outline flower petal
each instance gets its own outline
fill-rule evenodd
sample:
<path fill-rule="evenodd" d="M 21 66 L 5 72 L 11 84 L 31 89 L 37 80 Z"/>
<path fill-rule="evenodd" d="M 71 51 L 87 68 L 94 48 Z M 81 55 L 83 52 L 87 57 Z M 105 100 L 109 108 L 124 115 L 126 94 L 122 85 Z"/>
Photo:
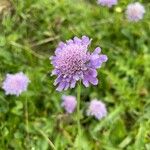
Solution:
<path fill-rule="evenodd" d="M 66 84 L 66 82 L 60 82 L 60 83 L 56 89 L 57 91 L 61 91 L 65 88 Z"/>

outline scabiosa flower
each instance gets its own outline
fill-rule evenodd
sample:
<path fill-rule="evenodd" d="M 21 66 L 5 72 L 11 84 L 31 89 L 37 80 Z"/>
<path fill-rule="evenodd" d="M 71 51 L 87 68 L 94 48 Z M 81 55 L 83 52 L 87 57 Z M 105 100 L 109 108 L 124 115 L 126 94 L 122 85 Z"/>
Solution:
<path fill-rule="evenodd" d="M 76 97 L 72 96 L 62 96 L 62 99 L 63 101 L 61 105 L 63 106 L 67 113 L 73 113 L 75 109 L 77 104 Z"/>
<path fill-rule="evenodd" d="M 91 41 L 88 37 L 84 36 L 81 37 L 83 38 L 74 37 L 73 40 L 68 40 L 66 43 L 60 42 L 55 52 L 55 56 L 50 57 L 51 60 L 54 67 L 54 70 L 52 71 L 52 75 L 56 75 L 57 79 L 55 80 L 54 85 L 58 85 L 57 90 L 59 91 L 66 90 L 69 88 L 74 88 L 78 80 L 82 80 L 83 85 L 87 87 L 88 87 L 90 83 L 94 85 L 98 85 L 97 73 L 96 69 L 101 67 L 102 63 L 107 61 L 107 56 L 105 55 L 100 54 L 101 50 L 98 46 L 94 52 L 90 54 L 88 51 L 88 46 L 90 45 Z"/>
<path fill-rule="evenodd" d="M 89 107 L 87 111 L 87 115 L 89 116 L 93 116 L 97 119 L 99 120 L 107 115 L 107 112 L 105 104 L 103 102 L 99 101 L 96 99 L 95 99 L 91 101 Z"/>
<path fill-rule="evenodd" d="M 102 5 L 103 6 L 112 7 L 112 6 L 117 4 L 117 0 L 98 0 L 98 4 Z"/>
<path fill-rule="evenodd" d="M 143 5 L 138 2 L 134 2 L 136 3 L 129 4 L 127 7 L 126 14 L 129 21 L 137 22 L 138 21 L 142 19 L 144 15 L 145 11 L 145 9 Z"/>
<path fill-rule="evenodd" d="M 6 79 L 4 81 L 2 85 L 2 87 L 5 91 L 5 94 L 8 95 L 8 94 L 13 95 L 19 96 L 22 92 L 26 91 L 27 89 L 28 84 L 30 81 L 26 75 L 21 72 L 14 74 L 8 74 L 6 75 Z"/>

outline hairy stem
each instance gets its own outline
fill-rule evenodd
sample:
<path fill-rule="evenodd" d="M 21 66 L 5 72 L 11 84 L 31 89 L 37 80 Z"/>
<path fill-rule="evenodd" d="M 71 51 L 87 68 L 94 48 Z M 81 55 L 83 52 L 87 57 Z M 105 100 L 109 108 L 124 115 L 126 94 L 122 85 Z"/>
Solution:
<path fill-rule="evenodd" d="M 29 144 L 28 146 L 29 143 L 29 123 L 28 119 L 29 121 L 28 116 L 28 103 L 27 98 L 26 96 L 25 103 L 25 119 L 26 129 L 27 135 L 26 134 L 27 146 L 28 148 Z"/>
<path fill-rule="evenodd" d="M 82 135 L 81 134 L 81 130 L 80 119 L 80 102 L 81 88 L 81 82 L 78 83 L 77 92 L 77 120 L 78 132 L 78 136 Z"/>

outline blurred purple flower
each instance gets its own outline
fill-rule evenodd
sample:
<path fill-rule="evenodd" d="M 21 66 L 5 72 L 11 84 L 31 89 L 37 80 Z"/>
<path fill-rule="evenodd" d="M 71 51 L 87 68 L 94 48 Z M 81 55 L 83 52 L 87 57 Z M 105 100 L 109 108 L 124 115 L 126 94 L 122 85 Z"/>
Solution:
<path fill-rule="evenodd" d="M 112 7 L 112 6 L 117 4 L 117 0 L 98 0 L 98 4 L 102 5 L 103 6 Z"/>
<path fill-rule="evenodd" d="M 76 102 L 76 97 L 72 96 L 62 96 L 62 101 L 63 99 L 62 105 L 68 114 L 69 113 L 73 113 L 76 107 L 77 101 Z"/>
<path fill-rule="evenodd" d="M 52 71 L 52 75 L 56 75 L 57 79 L 55 80 L 54 85 L 58 85 L 57 90 L 59 91 L 66 90 L 69 88 L 74 88 L 76 84 L 77 81 L 82 80 L 82 83 L 87 87 L 88 87 L 90 83 L 94 85 L 98 84 L 97 74 L 97 70 L 96 69 L 101 67 L 102 63 L 107 61 L 107 56 L 105 55 L 100 54 L 101 50 L 98 46 L 94 52 L 90 54 L 88 51 L 88 46 L 90 45 L 91 41 L 88 37 L 84 36 L 80 39 L 76 37 L 75 36 L 73 40 L 68 40 L 66 43 L 60 42 L 55 52 L 55 56 L 53 56 L 50 58 L 54 67 L 54 70 Z"/>
<path fill-rule="evenodd" d="M 5 94 L 7 95 L 11 94 L 9 95 L 14 95 L 18 96 L 23 92 L 27 90 L 28 83 L 30 82 L 30 81 L 26 75 L 21 72 L 14 74 L 8 74 L 6 75 L 6 79 L 4 81 L 2 85 L 2 87 L 5 91 Z"/>
<path fill-rule="evenodd" d="M 89 116 L 93 116 L 97 119 L 99 120 L 107 115 L 107 112 L 105 104 L 103 102 L 99 101 L 96 99 L 95 99 L 91 101 L 89 107 L 87 111 L 87 115 Z"/>
<path fill-rule="evenodd" d="M 127 6 L 126 14 L 129 21 L 137 22 L 138 21 L 142 19 L 145 12 L 145 9 L 143 5 L 138 2 L 134 2 L 136 3 L 132 3 Z"/>

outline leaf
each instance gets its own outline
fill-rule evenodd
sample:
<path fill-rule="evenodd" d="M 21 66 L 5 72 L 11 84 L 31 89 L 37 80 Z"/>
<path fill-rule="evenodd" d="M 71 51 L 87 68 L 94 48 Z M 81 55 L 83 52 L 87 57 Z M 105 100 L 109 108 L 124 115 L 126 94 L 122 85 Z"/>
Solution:
<path fill-rule="evenodd" d="M 20 101 L 15 101 L 16 105 L 14 108 L 12 108 L 11 112 L 17 115 L 21 115 L 22 113 L 23 103 Z"/>
<path fill-rule="evenodd" d="M 136 140 L 134 145 L 135 149 L 145 150 L 144 149 L 144 141 L 146 132 L 146 128 L 145 123 L 141 123 L 139 128 L 138 133 L 136 137 Z"/>
<path fill-rule="evenodd" d="M 109 138 L 112 144 L 113 143 L 115 146 L 117 144 L 118 145 L 126 135 L 126 131 L 125 126 L 123 120 L 119 119 L 116 121 L 116 122 L 111 124 L 110 135 L 109 133 Z"/>
<path fill-rule="evenodd" d="M 91 145 L 88 139 L 87 140 L 87 136 L 83 133 L 83 130 L 81 134 L 82 135 L 77 135 L 75 141 L 75 149 L 82 150 L 91 150 Z"/>
<path fill-rule="evenodd" d="M 131 136 L 127 136 L 119 145 L 120 148 L 122 149 L 126 147 L 127 147 L 127 145 L 131 142 L 132 138 Z"/>

